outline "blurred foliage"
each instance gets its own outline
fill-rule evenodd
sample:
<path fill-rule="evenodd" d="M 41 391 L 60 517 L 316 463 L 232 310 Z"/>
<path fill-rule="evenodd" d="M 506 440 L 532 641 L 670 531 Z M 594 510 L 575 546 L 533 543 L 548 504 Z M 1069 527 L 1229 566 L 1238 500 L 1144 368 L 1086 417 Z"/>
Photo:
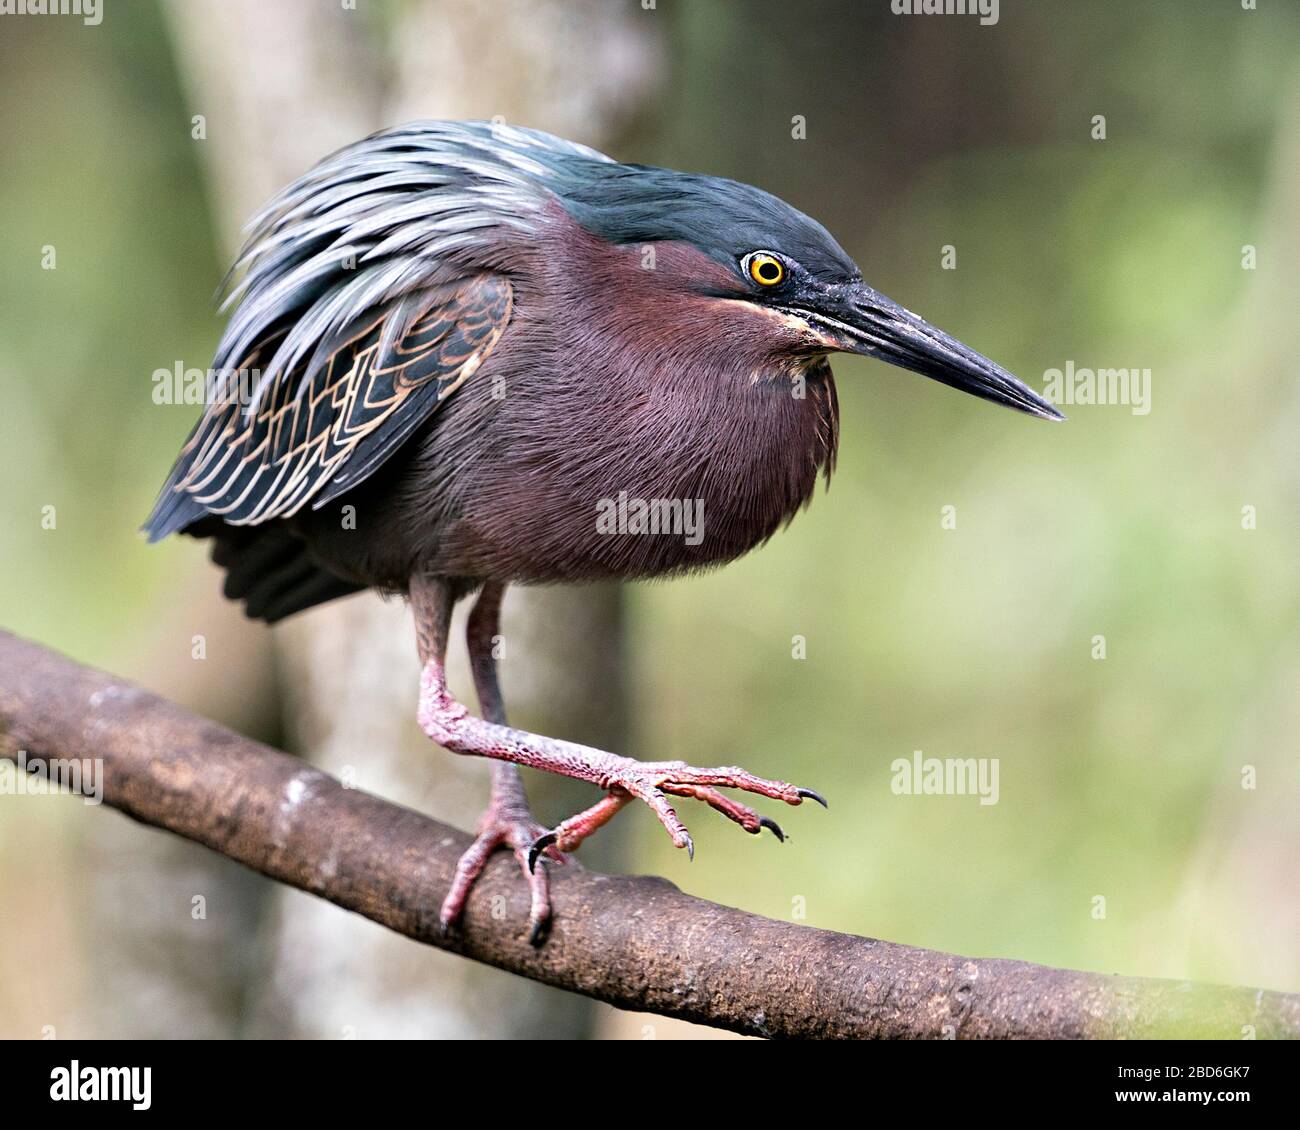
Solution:
<path fill-rule="evenodd" d="M 657 134 L 637 138 L 617 155 L 753 180 L 824 220 L 859 261 L 869 282 L 1041 387 L 1042 371 L 1066 364 L 1153 369 L 1153 411 L 1079 406 L 1060 427 L 1016 416 L 871 361 L 840 359 L 842 453 L 832 489 L 765 548 L 716 575 L 632 588 L 640 732 L 633 754 L 744 766 L 819 788 L 833 806 L 778 813 L 791 842 L 748 839 L 703 807 L 688 814 L 700 850 L 691 869 L 641 812 L 642 864 L 705 896 L 785 918 L 805 904 L 809 923 L 979 955 L 1006 955 L 1086 968 L 1298 987 L 1294 734 L 1300 721 L 1295 492 L 1294 272 L 1241 270 L 1241 245 L 1295 248 L 1296 155 L 1300 9 L 1288 5 L 1007 3 L 995 28 L 958 18 L 890 17 L 887 5 L 763 3 L 659 4 L 674 25 L 671 93 Z M 0 179 L 0 379 L 3 398 L 0 624 L 114 669 L 203 556 L 196 545 L 144 546 L 135 532 L 195 411 L 152 404 L 154 370 L 207 365 L 220 325 L 209 300 L 221 276 L 181 82 L 152 4 L 115 5 L 100 28 L 64 20 L 6 19 L 0 46 L 1 146 L 8 175 Z M 1001 758 L 1001 801 L 892 795 L 889 763 L 918 749 L 930 756 Z M 1090 118 L 1107 115 L 1108 140 L 1090 140 Z M 1239 511 L 1256 504 L 1261 527 L 1243 532 Z M 1242 765 L 1258 767 L 1259 790 L 1241 789 Z M 807 115 L 808 139 L 790 139 L 792 115 Z M 957 248 L 957 270 L 940 269 L 942 246 Z M 57 507 L 57 531 L 41 529 L 44 505 Z M 790 658 L 793 636 L 807 637 L 807 659 Z M 1106 635 L 1108 658 L 1090 658 L 1095 634 Z M 57 270 L 41 270 L 43 246 L 56 247 Z M 956 506 L 957 529 L 940 528 L 944 505 Z"/>
<path fill-rule="evenodd" d="M 115 6 L 99 27 L 64 18 L 8 18 L 0 44 L 0 100 L 22 111 L 6 115 L 1 128 L 9 173 L 0 180 L 0 262 L 0 372 L 6 421 L 0 472 L 9 488 L 0 502 L 6 583 L 0 586 L 0 620 L 6 627 L 64 647 L 80 657 L 111 666 L 124 634 L 146 612 L 164 580 L 170 557 L 149 552 L 136 533 L 164 471 L 194 420 L 193 406 L 154 406 L 152 374 L 177 362 L 206 369 L 220 327 L 211 300 L 224 267 L 216 257 L 200 166 L 170 49 L 157 12 L 147 5 Z M 42 528 L 44 506 L 54 506 L 55 530 Z M 46 246 L 54 248 L 55 270 L 41 269 Z"/>

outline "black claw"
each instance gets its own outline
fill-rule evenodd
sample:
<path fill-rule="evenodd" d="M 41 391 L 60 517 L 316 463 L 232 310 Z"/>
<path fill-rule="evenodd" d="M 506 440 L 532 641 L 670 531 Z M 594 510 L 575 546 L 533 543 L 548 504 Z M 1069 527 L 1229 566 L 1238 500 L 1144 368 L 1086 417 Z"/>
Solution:
<path fill-rule="evenodd" d="M 828 803 L 818 792 L 808 789 L 800 788 L 796 790 L 798 795 L 802 798 L 813 799 L 825 808 L 829 808 Z"/>
<path fill-rule="evenodd" d="M 766 817 L 760 817 L 760 828 L 768 828 L 780 842 L 784 842 L 785 838 L 783 831 L 779 825 L 774 821 Z"/>
<path fill-rule="evenodd" d="M 537 860 L 542 851 L 556 842 L 558 837 L 554 831 L 549 831 L 540 836 L 530 847 L 527 859 L 528 870 L 530 874 L 534 872 Z"/>
<path fill-rule="evenodd" d="M 688 861 L 693 862 L 694 854 L 694 847 L 693 840 L 688 837 L 685 846 L 688 853 Z"/>
<path fill-rule="evenodd" d="M 549 917 L 532 923 L 528 936 L 528 940 L 529 944 L 536 948 L 541 946 L 545 941 L 549 933 L 550 921 Z"/>

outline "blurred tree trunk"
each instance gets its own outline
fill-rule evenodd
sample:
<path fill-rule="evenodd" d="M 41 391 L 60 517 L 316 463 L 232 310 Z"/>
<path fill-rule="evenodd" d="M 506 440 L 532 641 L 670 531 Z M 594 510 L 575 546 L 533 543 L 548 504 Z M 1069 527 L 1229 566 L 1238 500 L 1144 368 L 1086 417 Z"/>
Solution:
<path fill-rule="evenodd" d="M 654 20 L 639 20 L 640 11 L 601 3 L 525 0 L 489 5 L 466 0 L 404 4 L 383 27 L 367 4 L 361 11 L 303 0 L 185 0 L 168 6 L 193 113 L 206 116 L 206 153 L 220 225 L 233 252 L 241 225 L 272 193 L 331 151 L 387 124 L 418 118 L 503 117 L 601 145 L 639 107 L 659 66 Z M 573 1036 L 590 1026 L 588 1002 L 426 949 L 299 892 L 276 890 L 264 928 L 266 968 L 248 993 L 247 1035 L 318 1037 Z M 277 632 L 289 747 L 351 783 L 469 829 L 487 801 L 488 765 L 439 751 L 414 723 L 418 673 L 411 616 L 405 605 L 364 594 L 307 613 Z M 513 723 L 607 747 L 621 745 L 625 726 L 618 599 L 614 589 L 508 591 L 504 613 L 503 687 Z M 539 819 L 551 823 L 592 799 L 566 782 L 532 773 L 526 781 Z M 471 690 L 461 635 L 453 638 L 453 681 L 467 696 Z M 587 861 L 608 867 L 617 832 L 611 829 L 594 841 Z M 430 912 L 435 914 L 444 891 L 429 891 Z"/>

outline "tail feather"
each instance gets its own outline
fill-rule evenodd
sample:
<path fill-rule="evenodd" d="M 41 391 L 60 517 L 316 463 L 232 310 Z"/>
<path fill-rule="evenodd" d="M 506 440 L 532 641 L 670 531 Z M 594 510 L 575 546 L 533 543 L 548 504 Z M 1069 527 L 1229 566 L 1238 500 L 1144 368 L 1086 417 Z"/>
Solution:
<path fill-rule="evenodd" d="M 367 586 L 340 578 L 317 562 L 303 541 L 281 525 L 231 526 L 215 516 L 208 515 L 184 528 L 183 532 L 191 536 L 213 539 L 212 560 L 227 571 L 223 591 L 227 598 L 244 602 L 247 617 L 273 623 L 319 604 L 362 590 Z"/>

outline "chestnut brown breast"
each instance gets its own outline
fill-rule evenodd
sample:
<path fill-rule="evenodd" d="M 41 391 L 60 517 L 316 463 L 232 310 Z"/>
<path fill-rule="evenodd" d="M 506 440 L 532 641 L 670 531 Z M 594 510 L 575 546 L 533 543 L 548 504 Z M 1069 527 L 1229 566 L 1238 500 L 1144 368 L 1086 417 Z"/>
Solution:
<path fill-rule="evenodd" d="M 701 292 L 702 278 L 723 291 L 733 283 L 723 268 L 684 244 L 657 244 L 649 262 L 644 248 L 607 246 L 576 233 L 566 241 L 566 254 L 534 267 L 546 294 L 518 292 L 512 323 L 483 369 L 442 408 L 425 441 L 412 482 L 450 467 L 451 510 L 442 517 L 428 564 L 439 572 L 512 581 L 540 582 L 652 576 L 723 564 L 765 540 L 810 498 L 819 474 L 831 472 L 837 437 L 836 396 L 828 364 L 802 337 L 802 329 L 745 303 Z"/>

